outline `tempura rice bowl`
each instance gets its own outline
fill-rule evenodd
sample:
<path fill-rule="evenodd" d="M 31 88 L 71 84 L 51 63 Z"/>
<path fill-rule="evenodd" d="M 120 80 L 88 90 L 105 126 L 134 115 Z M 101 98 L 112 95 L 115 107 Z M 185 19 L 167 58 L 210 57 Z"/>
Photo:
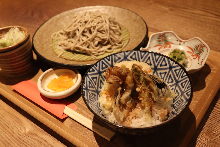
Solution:
<path fill-rule="evenodd" d="M 113 129 L 122 133 L 133 134 L 137 134 L 150 132 L 167 124 L 179 116 L 183 111 L 189 104 L 191 100 L 192 96 L 192 89 L 191 82 L 187 73 L 185 69 L 178 63 L 168 57 L 161 54 L 151 52 L 143 51 L 129 51 L 125 52 L 121 52 L 106 57 L 102 59 L 96 63 L 89 69 L 85 75 L 82 87 L 82 95 L 85 102 L 87 106 L 94 115 L 105 124 Z M 132 61 L 134 60 L 147 63 L 151 67 L 153 75 L 155 75 L 162 79 L 170 88 L 176 95 L 175 99 L 174 97 L 172 108 L 170 113 L 168 119 L 160 124 L 148 127 L 141 128 L 137 128 L 127 127 L 120 125 L 112 123 L 106 119 L 102 112 L 98 99 L 99 99 L 99 95 L 105 81 L 103 74 L 108 67 L 112 67 L 117 63 L 124 61 Z"/>

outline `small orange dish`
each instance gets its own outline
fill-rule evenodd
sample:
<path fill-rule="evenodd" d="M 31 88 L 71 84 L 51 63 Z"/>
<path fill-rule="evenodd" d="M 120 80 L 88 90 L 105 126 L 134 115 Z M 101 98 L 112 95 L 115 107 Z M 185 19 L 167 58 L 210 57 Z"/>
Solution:
<path fill-rule="evenodd" d="M 79 72 L 67 69 L 58 69 L 54 70 L 51 68 L 44 72 L 39 78 L 37 84 L 40 93 L 46 97 L 53 99 L 61 99 L 69 96 L 76 92 L 80 86 L 81 82 L 81 75 Z"/>

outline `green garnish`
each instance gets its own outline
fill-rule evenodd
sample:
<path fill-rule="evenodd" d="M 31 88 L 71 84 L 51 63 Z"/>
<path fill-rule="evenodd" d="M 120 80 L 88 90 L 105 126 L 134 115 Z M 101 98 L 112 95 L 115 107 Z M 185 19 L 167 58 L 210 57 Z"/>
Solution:
<path fill-rule="evenodd" d="M 185 67 L 187 67 L 188 62 L 187 57 L 184 51 L 183 51 L 179 49 L 175 49 L 171 52 L 170 52 L 168 56 L 176 61 Z"/>
<path fill-rule="evenodd" d="M 12 28 L 5 34 L 1 36 L 0 37 L 0 48 L 3 48 L 8 47 L 14 45 L 19 42 L 25 38 L 25 36 L 24 32 L 19 30 L 19 28 L 15 27 L 13 28 Z"/>

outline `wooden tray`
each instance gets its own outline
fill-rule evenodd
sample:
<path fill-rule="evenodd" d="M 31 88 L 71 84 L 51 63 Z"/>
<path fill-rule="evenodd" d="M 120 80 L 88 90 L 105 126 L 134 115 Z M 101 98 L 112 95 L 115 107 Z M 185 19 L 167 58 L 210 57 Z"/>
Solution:
<path fill-rule="evenodd" d="M 20 95 L 12 90 L 11 86 L 9 85 L 13 83 L 4 83 L 3 80 L 0 84 L 0 94 L 15 104 L 41 122 L 57 133 L 61 136 L 77 146 L 139 146 L 143 145 L 156 146 L 186 146 L 189 142 L 206 112 L 211 102 L 219 89 L 220 85 L 220 79 L 219 75 L 220 71 L 220 65 L 219 63 L 220 53 L 215 51 L 211 51 L 209 57 L 205 66 L 198 72 L 191 75 L 193 85 L 194 89 L 192 101 L 188 109 L 184 112 L 182 117 L 174 122 L 170 125 L 163 129 L 157 132 L 148 135 L 138 136 L 133 136 L 120 134 L 116 134 L 114 138 L 110 142 L 104 139 L 95 133 L 84 127 L 70 118 L 61 121 Z M 93 115 L 87 108 L 79 94 L 76 95 L 76 99 L 75 103 L 78 107 L 77 112 L 81 114 L 90 119 L 92 119 Z M 40 70 L 32 79 L 36 81 L 42 71 Z"/>

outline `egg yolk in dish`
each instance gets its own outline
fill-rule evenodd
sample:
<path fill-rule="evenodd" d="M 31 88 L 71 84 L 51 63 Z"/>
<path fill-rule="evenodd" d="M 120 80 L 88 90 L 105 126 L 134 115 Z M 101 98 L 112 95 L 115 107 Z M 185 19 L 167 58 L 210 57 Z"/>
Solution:
<path fill-rule="evenodd" d="M 63 91 L 68 89 L 72 86 L 74 85 L 74 80 L 73 80 L 76 76 L 76 75 L 65 73 L 67 74 L 63 74 L 61 75 L 57 78 L 52 79 L 47 86 L 50 89 L 57 92 Z"/>

